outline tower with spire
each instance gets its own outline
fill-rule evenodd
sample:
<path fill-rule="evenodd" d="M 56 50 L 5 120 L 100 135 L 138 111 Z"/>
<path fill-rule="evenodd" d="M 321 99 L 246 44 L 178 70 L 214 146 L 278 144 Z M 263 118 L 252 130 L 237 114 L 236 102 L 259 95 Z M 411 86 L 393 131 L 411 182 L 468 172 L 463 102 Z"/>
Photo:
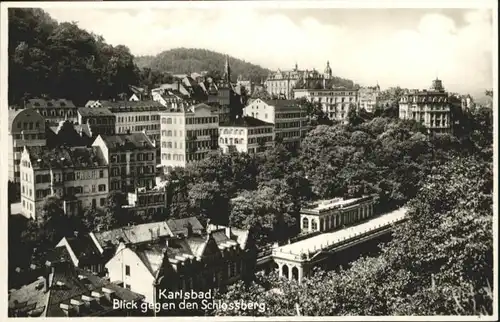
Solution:
<path fill-rule="evenodd" d="M 224 73 L 222 78 L 223 82 L 225 82 L 229 87 L 231 84 L 231 71 L 229 63 L 229 57 L 230 56 L 226 55 L 225 65 L 224 69 Z"/>
<path fill-rule="evenodd" d="M 324 78 L 327 79 L 331 79 L 332 77 L 332 70 L 330 66 L 329 61 L 327 61 L 327 63 L 324 73 Z"/>

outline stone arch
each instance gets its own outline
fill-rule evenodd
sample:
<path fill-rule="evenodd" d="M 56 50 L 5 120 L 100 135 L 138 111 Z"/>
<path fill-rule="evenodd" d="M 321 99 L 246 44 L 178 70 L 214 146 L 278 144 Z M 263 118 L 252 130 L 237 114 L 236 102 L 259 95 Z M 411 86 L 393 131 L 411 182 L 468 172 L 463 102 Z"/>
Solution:
<path fill-rule="evenodd" d="M 312 231 L 316 231 L 317 229 L 317 221 L 315 219 L 311 219 L 311 227 Z"/>
<path fill-rule="evenodd" d="M 294 266 L 291 271 L 292 275 L 292 279 L 296 280 L 297 282 L 299 279 L 299 271 L 297 267 L 295 266 Z"/>
<path fill-rule="evenodd" d="M 287 278 L 289 278 L 289 268 L 287 264 L 283 264 L 282 269 L 282 276 L 283 276 Z"/>

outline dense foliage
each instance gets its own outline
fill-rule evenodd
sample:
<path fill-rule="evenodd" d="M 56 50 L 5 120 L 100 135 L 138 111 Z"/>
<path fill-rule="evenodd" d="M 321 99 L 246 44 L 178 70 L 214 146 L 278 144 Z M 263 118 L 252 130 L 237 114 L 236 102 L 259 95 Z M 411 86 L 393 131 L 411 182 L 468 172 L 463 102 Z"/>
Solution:
<path fill-rule="evenodd" d="M 174 74 L 189 74 L 195 72 L 207 71 L 218 79 L 224 70 L 226 58 L 223 54 L 208 50 L 195 48 L 177 48 L 162 52 L 154 56 L 139 56 L 135 58 L 136 65 L 142 68 L 149 68 L 155 71 Z M 237 77 L 241 75 L 244 80 L 251 80 L 259 83 L 268 76 L 271 71 L 254 64 L 233 57 L 229 57 L 229 61 L 231 68 L 232 80 L 236 81 Z"/>
<path fill-rule="evenodd" d="M 8 49 L 9 71 L 9 103 L 22 105 L 25 98 L 32 97 L 39 97 L 66 98 L 72 100 L 78 105 L 83 104 L 89 99 L 104 99 L 117 98 L 120 93 L 129 91 L 129 85 L 136 85 L 140 82 L 138 70 L 133 61 L 133 56 L 128 48 L 122 45 L 112 46 L 104 42 L 103 38 L 79 28 L 75 23 L 59 23 L 55 21 L 41 9 L 10 8 L 8 12 L 9 18 L 9 45 Z"/>

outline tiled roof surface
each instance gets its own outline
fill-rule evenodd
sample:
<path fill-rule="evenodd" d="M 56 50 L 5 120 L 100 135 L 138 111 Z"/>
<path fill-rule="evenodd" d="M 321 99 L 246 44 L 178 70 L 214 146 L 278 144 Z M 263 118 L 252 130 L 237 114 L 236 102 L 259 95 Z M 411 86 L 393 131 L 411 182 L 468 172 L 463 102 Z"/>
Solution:
<path fill-rule="evenodd" d="M 265 122 L 261 120 L 248 116 L 244 116 L 233 121 L 220 124 L 221 127 L 250 127 L 269 126 L 273 126 L 273 124 L 271 123 Z"/>
<path fill-rule="evenodd" d="M 160 111 L 166 108 L 158 102 L 151 100 L 143 100 L 141 101 L 101 101 L 101 106 L 107 108 L 113 113 L 127 112 L 134 111 L 138 112 L 143 111 L 153 111 L 157 110 Z"/>
<path fill-rule="evenodd" d="M 104 107 L 91 108 L 89 107 L 82 107 L 78 108 L 78 113 L 83 116 L 113 116 L 114 114 L 108 109 Z"/>
<path fill-rule="evenodd" d="M 171 234 L 166 222 L 162 221 L 159 222 L 149 223 L 120 228 L 108 231 L 95 232 L 93 233 L 99 243 L 103 248 L 106 244 L 106 241 L 111 241 L 116 247 L 122 239 L 126 243 L 135 244 L 150 241 L 159 236 L 170 236 Z"/>
<path fill-rule="evenodd" d="M 105 143 L 109 150 L 113 151 L 119 149 L 117 150 L 127 149 L 125 150 L 146 149 L 155 149 L 152 143 L 145 133 L 140 132 L 138 133 L 125 134 L 105 135 L 101 135 L 101 137 Z"/>
<path fill-rule="evenodd" d="M 59 304 L 70 304 L 70 300 L 78 300 L 84 302 L 82 296 L 92 297 L 92 291 L 102 292 L 103 288 L 111 289 L 119 299 L 126 301 L 143 300 L 144 296 L 118 286 L 79 268 L 74 268 L 70 263 L 55 263 L 54 272 L 47 277 L 50 284 L 48 292 L 45 291 L 44 285 L 46 281 L 46 277 L 42 277 L 35 282 L 25 286 L 18 290 L 11 293 L 9 300 L 9 310 L 14 310 L 29 306 L 28 310 L 37 311 L 36 316 L 53 317 L 63 317 L 67 316 Z M 113 307 L 111 301 L 104 297 L 99 302 L 95 301 L 83 305 L 80 309 L 79 316 L 97 316 L 109 311 Z"/>
<path fill-rule="evenodd" d="M 65 108 L 74 108 L 76 107 L 73 103 L 72 101 L 64 99 L 53 99 L 49 100 L 43 99 L 28 99 L 26 103 L 26 107 L 41 108 L 50 108 L 54 107 Z"/>
<path fill-rule="evenodd" d="M 103 157 L 99 147 L 58 147 L 53 149 L 46 147 L 26 147 L 28 151 L 33 169 L 67 168 L 78 168 L 101 167 L 108 165 Z"/>
<path fill-rule="evenodd" d="M 187 218 L 175 219 L 171 219 L 167 220 L 166 224 L 167 224 L 170 230 L 173 235 L 184 234 L 182 235 L 187 235 L 188 231 L 187 229 L 187 225 L 190 224 L 192 228 L 193 232 L 200 232 L 204 230 L 204 227 L 196 217 L 189 217 Z"/>

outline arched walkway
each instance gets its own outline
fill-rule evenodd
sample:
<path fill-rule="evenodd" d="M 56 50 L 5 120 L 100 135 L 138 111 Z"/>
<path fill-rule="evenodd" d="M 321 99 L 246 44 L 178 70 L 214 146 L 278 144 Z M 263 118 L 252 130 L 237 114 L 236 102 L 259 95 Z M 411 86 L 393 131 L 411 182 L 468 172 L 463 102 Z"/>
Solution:
<path fill-rule="evenodd" d="M 299 279 L 299 272 L 297 267 L 293 267 L 292 270 L 292 279 L 294 279 L 296 281 L 300 280 Z"/>
<path fill-rule="evenodd" d="M 289 278 L 289 269 L 287 265 L 285 264 L 283 264 L 282 271 L 282 276 L 288 278 Z"/>

